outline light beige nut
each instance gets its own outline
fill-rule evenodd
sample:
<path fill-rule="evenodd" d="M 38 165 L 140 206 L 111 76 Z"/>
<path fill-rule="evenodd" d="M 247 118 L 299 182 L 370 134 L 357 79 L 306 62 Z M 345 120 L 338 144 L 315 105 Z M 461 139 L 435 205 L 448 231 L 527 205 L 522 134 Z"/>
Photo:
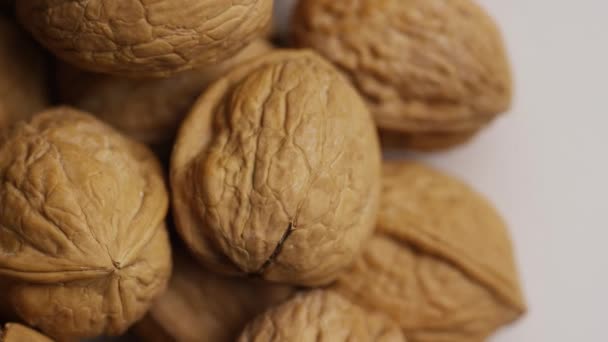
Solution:
<path fill-rule="evenodd" d="M 414 342 L 461 341 L 482 341 L 500 327 L 516 319 L 526 310 L 515 266 L 510 238 L 503 221 L 488 202 L 466 185 L 440 172 L 414 162 L 386 162 L 384 166 L 383 191 L 377 232 L 367 245 L 363 255 L 350 270 L 342 274 L 333 289 L 362 307 L 385 313 L 399 323 L 409 340 Z"/>
<path fill-rule="evenodd" d="M 0 129 L 8 126 L 14 122 L 28 118 L 35 113 L 45 108 L 49 102 L 46 65 L 44 54 L 24 32 L 11 20 L 0 15 L 0 69 L 2 73 L 0 80 Z"/>
<path fill-rule="evenodd" d="M 255 39 L 265 34 L 271 22 L 273 0 L 183 0 L 161 1 L 117 0 L 20 0 L 17 5 L 17 14 L 24 26 L 44 45 L 62 59 L 86 70 L 115 74 L 123 76 L 166 76 L 179 71 L 221 62 L 232 56 Z"/>
<path fill-rule="evenodd" d="M 373 228 L 376 218 L 380 185 L 380 153 L 377 135 L 368 111 L 357 93 L 335 69 L 315 54 L 307 51 L 287 51 L 269 54 L 238 67 L 211 86 L 197 102 L 180 129 L 172 157 L 171 178 L 173 193 L 174 214 L 178 231 L 200 260 L 213 269 L 224 273 L 258 275 L 267 280 L 302 285 L 316 285 L 328 283 L 357 256 Z"/>
<path fill-rule="evenodd" d="M 249 321 L 270 307 L 278 304 L 289 298 L 295 291 L 291 286 L 273 285 L 259 281 L 221 276 L 202 269 L 187 256 L 179 255 L 175 259 L 175 269 L 167 291 L 154 304 L 145 318 L 135 326 L 135 331 L 143 341 L 153 342 L 157 341 L 186 342 L 212 341 L 217 342 L 233 342 Z"/>
<path fill-rule="evenodd" d="M 213 67 L 187 71 L 165 79 L 132 79 L 83 71 L 66 64 L 59 64 L 57 75 L 58 92 L 62 102 L 92 113 L 104 121 L 140 142 L 156 145 L 171 143 L 179 125 L 196 99 L 211 82 L 220 77 L 235 66 L 247 60 L 272 50 L 270 43 L 263 40 L 258 40 L 246 47 L 233 58 Z"/>
<path fill-rule="evenodd" d="M 3 328 L 0 328 L 0 342 L 51 342 L 53 341 L 49 338 L 32 329 L 17 323 L 6 323 Z"/>
<path fill-rule="evenodd" d="M 164 221 L 168 208 L 168 196 L 159 164 L 147 148 L 124 137 L 91 116 L 63 106 L 40 113 L 28 122 L 20 123 L 0 135 L 0 259 L 0 277 L 12 280 L 8 297 L 17 314 L 29 324 L 56 338 L 92 337 L 103 334 L 118 335 L 143 316 L 152 302 L 166 287 L 171 267 L 170 247 Z"/>
<path fill-rule="evenodd" d="M 293 20 L 293 36 L 297 46 L 314 48 L 344 71 L 364 96 L 380 128 L 401 132 L 414 149 L 418 139 L 410 139 L 408 135 L 447 134 L 477 131 L 510 107 L 512 96 L 512 83 L 509 65 L 500 33 L 492 19 L 472 0 L 384 0 L 362 0 L 354 2 L 327 0 L 301 0 L 297 6 Z"/>
<path fill-rule="evenodd" d="M 339 295 L 328 291 L 318 290 L 300 294 L 287 302 L 269 310 L 258 317 L 247 326 L 237 342 L 279 342 L 283 341 L 298 342 L 365 342 L 369 341 L 386 342 L 405 342 L 406 340 L 402 332 L 397 325 L 384 316 L 364 311 Z"/>

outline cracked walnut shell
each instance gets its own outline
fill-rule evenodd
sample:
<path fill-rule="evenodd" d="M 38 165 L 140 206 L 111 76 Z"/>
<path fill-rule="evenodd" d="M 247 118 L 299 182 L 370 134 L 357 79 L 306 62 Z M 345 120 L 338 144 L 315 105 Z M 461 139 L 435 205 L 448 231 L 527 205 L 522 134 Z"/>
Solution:
<path fill-rule="evenodd" d="M 406 340 L 402 332 L 397 325 L 382 315 L 368 312 L 354 305 L 337 294 L 327 291 L 318 290 L 300 294 L 287 302 L 269 310 L 258 317 L 247 326 L 237 342 L 279 342 L 283 341 L 298 342 L 365 342 L 369 341 L 386 342 L 405 342 Z"/>
<path fill-rule="evenodd" d="M 255 39 L 263 36 L 270 26 L 273 0 L 240 0 L 236 1 L 218 0 L 155 0 L 151 1 L 133 0 L 19 0 L 17 4 L 17 14 L 24 26 L 45 46 L 62 59 L 86 70 L 129 76 L 167 76 L 179 71 L 218 63 L 232 56 Z"/>
<path fill-rule="evenodd" d="M 361 0 L 352 2 L 328 0 L 301 0 L 297 6 L 293 20 L 293 36 L 297 46 L 314 48 L 344 71 L 364 96 L 380 128 L 401 133 L 405 144 L 412 148 L 431 149 L 448 147 L 466 140 L 462 138 L 465 133 L 472 135 L 509 108 L 512 97 L 512 83 L 509 64 L 500 33 L 495 23 L 484 10 L 471 0 Z"/>
<path fill-rule="evenodd" d="M 0 134 L 0 277 L 10 282 L 7 296 L 15 312 L 30 325 L 37 327 L 50 336 L 62 339 L 120 334 L 144 315 L 151 303 L 165 288 L 171 269 L 170 247 L 164 221 L 168 207 L 168 198 L 159 164 L 147 148 L 124 137 L 92 117 L 69 108 L 56 108 L 37 115 L 28 122 L 20 123 Z"/>
<path fill-rule="evenodd" d="M 446 175 L 425 166 L 411 162 L 384 162 L 383 190 L 377 231 L 367 245 L 362 256 L 348 271 L 343 273 L 332 288 L 358 305 L 387 314 L 400 324 L 410 341 L 417 342 L 449 341 L 454 342 L 482 341 L 500 327 L 518 318 L 526 310 L 515 266 L 510 238 L 502 220 L 490 204 L 466 185 Z"/>
<path fill-rule="evenodd" d="M 4 328 L 0 328 L 0 342 L 52 342 L 52 340 L 36 331 L 20 324 L 12 323 L 8 323 L 4 325 Z"/>
<path fill-rule="evenodd" d="M 260 276 L 267 280 L 309 286 L 328 283 L 359 254 L 363 242 L 372 232 L 376 219 L 380 185 L 380 151 L 377 135 L 369 112 L 356 92 L 334 68 L 314 53 L 306 51 L 287 51 L 269 54 L 240 66 L 213 84 L 198 101 L 180 129 L 172 158 L 171 176 L 175 219 L 178 230 L 193 252 L 211 269 L 230 274 L 243 274 Z"/>

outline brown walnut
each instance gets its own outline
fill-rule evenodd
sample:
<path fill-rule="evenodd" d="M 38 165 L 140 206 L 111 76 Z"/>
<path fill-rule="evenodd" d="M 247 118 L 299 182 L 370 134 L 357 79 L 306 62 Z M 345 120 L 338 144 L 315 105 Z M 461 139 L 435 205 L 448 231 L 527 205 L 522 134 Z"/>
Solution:
<path fill-rule="evenodd" d="M 0 278 L 9 279 L 8 298 L 17 314 L 29 324 L 40 329 L 50 336 L 62 339 L 120 334 L 144 315 L 153 300 L 165 289 L 171 269 L 170 247 L 164 221 L 168 207 L 168 197 L 159 165 L 150 151 L 144 146 L 127 139 L 91 116 L 68 108 L 55 108 L 37 115 L 28 122 L 22 122 L 0 134 L 0 254 Z"/>
<path fill-rule="evenodd" d="M 92 73 L 77 69 L 67 64 L 59 64 L 57 72 L 58 91 L 62 102 L 94 114 L 101 119 L 134 139 L 148 144 L 159 145 L 170 143 L 174 137 L 179 125 L 196 99 L 209 84 L 235 66 L 251 58 L 271 51 L 272 47 L 267 41 L 258 40 L 246 47 L 234 57 L 220 64 L 207 68 L 185 71 L 166 79 L 132 79 L 116 76 Z"/>
<path fill-rule="evenodd" d="M 482 197 L 464 184 L 442 173 L 422 165 L 410 162 L 385 162 L 383 172 L 383 191 L 377 231 L 366 247 L 362 257 L 346 272 L 342 274 L 332 289 L 364 308 L 385 313 L 399 323 L 409 340 L 414 342 L 461 341 L 482 341 L 501 326 L 514 320 L 526 310 L 514 262 L 512 247 L 505 225 L 493 207 Z"/>
<path fill-rule="evenodd" d="M 403 144 L 413 148 L 431 149 L 442 148 L 462 142 L 463 132 L 473 135 L 510 106 L 512 95 L 512 83 L 509 65 L 500 33 L 492 19 L 474 1 L 468 0 L 363 0 L 352 2 L 328 0 L 301 0 L 297 6 L 293 20 L 293 36 L 297 46 L 314 48 L 344 71 L 364 96 L 380 128 L 403 134 Z"/>
<path fill-rule="evenodd" d="M 0 327 L 0 342 L 52 342 L 52 340 L 45 336 L 30 328 L 24 326 L 20 324 L 13 323 L 5 324 L 3 328 Z"/>
<path fill-rule="evenodd" d="M 382 315 L 367 312 L 351 303 L 337 294 L 327 291 L 318 290 L 300 294 L 287 302 L 269 310 L 258 317 L 247 326 L 237 342 L 279 342 L 283 341 L 298 342 L 366 342 L 370 341 L 385 342 L 405 342 L 406 340 L 402 332 L 397 325 Z"/>
<path fill-rule="evenodd" d="M 49 99 L 47 88 L 47 74 L 45 58 L 43 53 L 25 33 L 11 20 L 0 15 L 0 69 L 2 73 L 0 80 L 0 129 L 8 126 L 14 122 L 28 118 L 48 105 Z"/>
<path fill-rule="evenodd" d="M 17 14 L 24 25 L 44 45 L 62 59 L 86 70 L 129 76 L 166 76 L 182 70 L 218 63 L 234 55 L 254 39 L 263 35 L 270 25 L 273 0 L 240 0 L 236 1 L 218 0 L 156 0 L 152 1 L 132 0 L 20 0 L 17 4 Z"/>
<path fill-rule="evenodd" d="M 302 285 L 316 285 L 328 283 L 359 254 L 363 241 L 371 234 L 376 218 L 380 185 L 380 153 L 377 135 L 368 111 L 357 93 L 333 67 L 315 54 L 307 51 L 289 51 L 269 54 L 238 67 L 212 85 L 198 101 L 180 129 L 172 158 L 171 176 L 175 219 L 178 230 L 199 259 L 214 270 L 230 274 L 244 274 L 260 276 L 267 280 Z"/>

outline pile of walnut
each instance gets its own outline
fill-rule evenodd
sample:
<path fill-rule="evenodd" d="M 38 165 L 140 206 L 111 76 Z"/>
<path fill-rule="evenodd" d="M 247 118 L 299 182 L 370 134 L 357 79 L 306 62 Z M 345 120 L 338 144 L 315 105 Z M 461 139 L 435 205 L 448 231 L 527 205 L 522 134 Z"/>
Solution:
<path fill-rule="evenodd" d="M 22 0 L 0 2 L 0 193 L 0 342 L 35 341 L 66 341 L 127 334 L 142 341 L 346 341 L 479 342 L 526 311 L 506 225 L 490 203 L 468 186 L 441 172 L 412 161 L 382 161 L 382 148 L 429 150 L 445 148 L 467 141 L 509 107 L 512 93 L 509 66 L 498 29 L 490 17 L 471 0 L 300 0 L 294 11 L 288 50 L 270 44 L 273 0 Z"/>

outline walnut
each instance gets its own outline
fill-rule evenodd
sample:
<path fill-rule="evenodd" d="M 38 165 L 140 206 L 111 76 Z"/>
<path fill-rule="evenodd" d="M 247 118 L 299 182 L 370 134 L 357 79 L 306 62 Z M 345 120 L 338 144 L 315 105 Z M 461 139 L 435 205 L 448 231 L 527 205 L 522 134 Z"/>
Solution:
<path fill-rule="evenodd" d="M 190 259 L 182 255 L 178 255 L 175 259 L 175 268 L 167 292 L 157 300 L 145 318 L 135 326 L 136 333 L 145 341 L 199 342 L 197 341 L 230 342 L 235 340 L 248 322 L 268 308 L 287 299 L 295 290 L 289 286 L 273 285 L 250 280 L 220 276 L 202 269 Z"/>
<path fill-rule="evenodd" d="M 442 148 L 461 142 L 463 133 L 473 134 L 509 108 L 512 97 L 512 84 L 510 68 L 501 36 L 494 22 L 483 9 L 471 0 L 388 0 L 384 1 L 364 0 L 353 2 L 326 0 L 301 0 L 297 6 L 293 20 L 293 37 L 297 46 L 314 48 L 344 71 L 364 96 L 380 128 L 399 132 L 404 135 L 403 143 L 413 148 Z M 427 134 L 432 136 L 423 140 Z"/>
<path fill-rule="evenodd" d="M 48 105 L 49 97 L 46 84 L 47 80 L 46 65 L 43 54 L 34 43 L 12 20 L 0 16 L 0 69 L 2 73 L 0 80 L 0 129 L 8 126 L 14 122 L 28 118 Z"/>
<path fill-rule="evenodd" d="M 0 250 L 0 277 L 10 279 L 8 297 L 16 313 L 29 324 L 39 328 L 50 336 L 63 339 L 121 334 L 134 322 L 142 317 L 152 301 L 166 288 L 171 266 L 170 247 L 164 221 L 168 205 L 168 197 L 159 164 L 147 148 L 127 139 L 89 115 L 67 108 L 57 108 L 38 114 L 28 122 L 22 122 L 0 135 Z"/>
<path fill-rule="evenodd" d="M 310 286 L 328 283 L 358 255 L 366 238 L 370 235 L 376 219 L 380 185 L 380 150 L 373 122 L 363 102 L 355 91 L 329 64 L 312 52 L 287 51 L 269 54 L 238 67 L 211 86 L 197 102 L 179 132 L 172 158 L 171 176 L 175 220 L 178 230 L 191 249 L 207 266 L 218 272 L 260 276 L 267 280 Z"/>
<path fill-rule="evenodd" d="M 236 56 L 216 66 L 183 72 L 166 79 L 134 79 L 86 72 L 64 64 L 59 65 L 57 75 L 58 90 L 62 102 L 90 112 L 138 141 L 155 145 L 163 145 L 171 142 L 181 121 L 196 99 L 209 84 L 235 66 L 251 58 L 271 51 L 272 47 L 267 41 L 258 40 L 244 49 Z"/>
<path fill-rule="evenodd" d="M 218 63 L 232 56 L 256 38 L 264 35 L 270 25 L 273 0 L 242 0 L 238 1 L 216 0 L 182 0 L 160 1 L 120 0 L 20 0 L 17 4 L 17 14 L 21 21 L 40 42 L 62 59 L 86 70 L 130 76 L 166 76 L 182 70 Z"/>
<path fill-rule="evenodd" d="M 52 342 L 52 340 L 36 331 L 24 326 L 20 324 L 13 323 L 5 324 L 4 328 L 0 330 L 0 342 Z"/>
<path fill-rule="evenodd" d="M 369 313 L 354 305 L 337 294 L 327 291 L 317 290 L 311 292 L 298 295 L 291 300 L 262 314 L 247 326 L 238 340 L 240 342 L 278 342 L 282 341 L 305 342 L 354 342 L 358 341 L 365 342 L 369 341 L 390 342 L 406 341 L 399 327 L 387 318 L 378 314 Z"/>
<path fill-rule="evenodd" d="M 411 342 L 460 341 L 482 341 L 499 327 L 516 319 L 526 310 L 513 258 L 511 243 L 503 221 L 487 201 L 464 184 L 446 175 L 422 165 L 409 162 L 386 162 L 384 166 L 383 191 L 377 232 L 366 246 L 363 256 L 346 272 L 342 274 L 332 289 L 365 308 L 386 313 L 399 323 Z"/>

